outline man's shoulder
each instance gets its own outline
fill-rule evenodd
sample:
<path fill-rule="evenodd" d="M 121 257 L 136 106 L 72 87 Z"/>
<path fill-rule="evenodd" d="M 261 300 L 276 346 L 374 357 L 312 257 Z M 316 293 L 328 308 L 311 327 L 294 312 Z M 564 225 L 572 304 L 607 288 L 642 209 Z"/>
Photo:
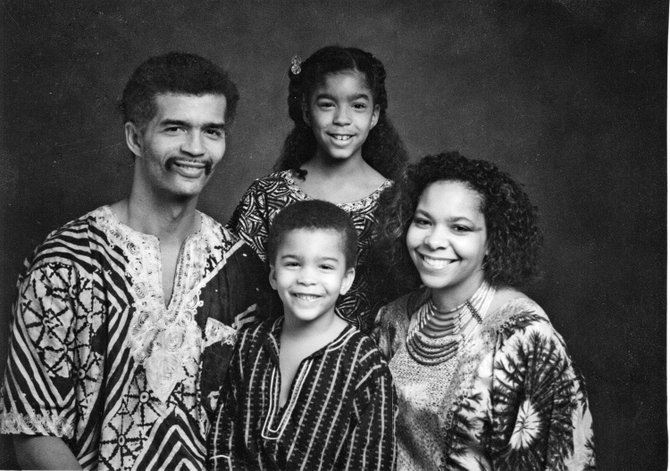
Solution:
<path fill-rule="evenodd" d="M 94 239 L 100 240 L 104 238 L 103 230 L 99 223 L 99 218 L 103 216 L 104 207 L 101 207 L 87 213 L 75 219 L 69 221 L 49 233 L 41 244 L 37 246 L 35 253 L 52 250 L 57 248 L 61 251 L 70 252 L 80 252 L 90 245 Z"/>

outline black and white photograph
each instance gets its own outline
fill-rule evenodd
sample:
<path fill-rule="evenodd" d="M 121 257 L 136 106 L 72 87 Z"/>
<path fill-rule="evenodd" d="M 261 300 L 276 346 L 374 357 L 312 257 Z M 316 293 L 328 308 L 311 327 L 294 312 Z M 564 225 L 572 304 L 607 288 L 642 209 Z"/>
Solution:
<path fill-rule="evenodd" d="M 658 0 L 354 0 L 38 1 L 0 0 L 0 433 L 0 469 L 219 470 L 666 470 L 668 466 L 667 375 L 667 135 L 668 3 Z"/>

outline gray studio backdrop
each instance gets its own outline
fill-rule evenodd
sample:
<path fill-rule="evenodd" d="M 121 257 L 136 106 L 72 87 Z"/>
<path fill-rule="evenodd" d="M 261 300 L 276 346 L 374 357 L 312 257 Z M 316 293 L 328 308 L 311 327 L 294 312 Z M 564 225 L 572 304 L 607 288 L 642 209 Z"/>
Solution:
<path fill-rule="evenodd" d="M 129 74 L 146 57 L 175 49 L 199 53 L 226 67 L 239 85 L 242 98 L 226 156 L 201 200 L 200 209 L 225 222 L 247 185 L 270 170 L 290 125 L 286 108 L 287 69 L 292 55 L 307 56 L 317 48 L 332 43 L 357 46 L 374 52 L 387 66 L 391 116 L 415 160 L 426 153 L 455 149 L 470 157 L 493 160 L 523 182 L 539 208 L 546 237 L 543 280 L 528 291 L 545 308 L 586 377 L 595 423 L 597 453 L 601 469 L 666 469 L 665 331 L 666 51 L 667 1 L 554 1 L 252 1 L 0 1 L 0 159 L 0 362 L 4 365 L 15 280 L 23 260 L 50 230 L 100 205 L 122 198 L 129 187 L 131 164 L 115 103 Z M 0 444 L 0 469 L 13 466 L 6 438 Z"/>

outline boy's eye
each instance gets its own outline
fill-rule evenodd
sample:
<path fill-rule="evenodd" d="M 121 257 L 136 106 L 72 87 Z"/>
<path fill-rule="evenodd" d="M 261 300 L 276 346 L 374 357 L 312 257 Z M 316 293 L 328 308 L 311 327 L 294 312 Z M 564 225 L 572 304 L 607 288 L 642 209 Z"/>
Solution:
<path fill-rule="evenodd" d="M 335 267 L 333 265 L 327 264 L 323 264 L 319 267 L 324 270 L 334 270 Z"/>

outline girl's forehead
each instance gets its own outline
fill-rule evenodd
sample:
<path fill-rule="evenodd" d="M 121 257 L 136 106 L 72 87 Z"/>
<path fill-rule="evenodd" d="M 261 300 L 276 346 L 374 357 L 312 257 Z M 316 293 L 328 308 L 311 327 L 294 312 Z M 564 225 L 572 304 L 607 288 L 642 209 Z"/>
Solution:
<path fill-rule="evenodd" d="M 345 69 L 339 71 L 331 72 L 324 75 L 319 83 L 316 84 L 315 89 L 334 88 L 355 88 L 371 94 L 371 89 L 366 78 L 365 74 L 356 69 Z"/>

